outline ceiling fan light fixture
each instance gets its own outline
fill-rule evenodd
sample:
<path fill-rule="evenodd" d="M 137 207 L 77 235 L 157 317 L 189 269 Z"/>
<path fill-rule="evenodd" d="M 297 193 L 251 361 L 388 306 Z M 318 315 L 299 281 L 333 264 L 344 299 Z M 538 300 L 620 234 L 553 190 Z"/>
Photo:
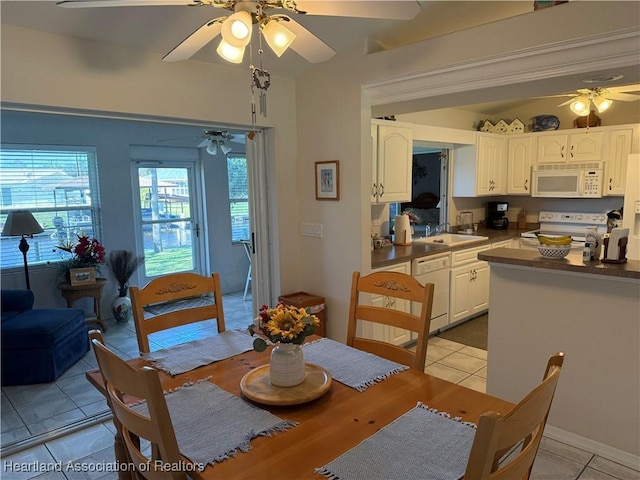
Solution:
<path fill-rule="evenodd" d="M 244 47 L 250 42 L 252 30 L 252 19 L 251 14 L 245 11 L 239 11 L 229 16 L 222 25 L 221 32 L 223 39 L 230 45 L 237 48 Z"/>
<path fill-rule="evenodd" d="M 272 18 L 262 26 L 262 33 L 266 41 L 275 54 L 279 57 L 287 50 L 296 37 L 294 33 L 283 25 L 278 19 Z"/>
<path fill-rule="evenodd" d="M 593 99 L 593 103 L 596 107 L 599 113 L 601 113 L 608 109 L 612 104 L 612 100 L 606 98 L 602 96 L 600 96 Z"/>
<path fill-rule="evenodd" d="M 590 100 L 585 96 L 579 97 L 570 104 L 570 108 L 572 112 L 579 116 L 587 116 L 590 112 Z"/>
<path fill-rule="evenodd" d="M 206 148 L 206 152 L 210 154 L 211 155 L 217 155 L 218 145 L 216 141 L 210 140 Z"/>
<path fill-rule="evenodd" d="M 245 47 L 236 47 L 226 42 L 224 38 L 222 38 L 218 47 L 216 51 L 222 58 L 232 63 L 238 64 L 242 62 L 244 54 Z"/>
<path fill-rule="evenodd" d="M 232 149 L 230 146 L 226 145 L 224 143 L 220 145 L 220 148 L 223 153 L 225 155 L 229 153 Z"/>

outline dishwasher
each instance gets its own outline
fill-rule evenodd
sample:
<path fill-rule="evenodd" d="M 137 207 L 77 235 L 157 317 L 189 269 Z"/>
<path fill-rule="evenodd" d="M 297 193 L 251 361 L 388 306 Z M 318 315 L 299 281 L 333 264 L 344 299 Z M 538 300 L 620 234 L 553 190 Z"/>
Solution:
<path fill-rule="evenodd" d="M 421 284 L 434 283 L 434 295 L 432 307 L 432 315 L 430 327 L 430 333 L 445 327 L 448 325 L 449 293 L 449 272 L 451 261 L 451 253 L 426 256 L 418 258 L 413 260 L 411 270 L 412 274 Z M 421 304 L 412 301 L 411 309 L 412 315 L 420 315 Z"/>

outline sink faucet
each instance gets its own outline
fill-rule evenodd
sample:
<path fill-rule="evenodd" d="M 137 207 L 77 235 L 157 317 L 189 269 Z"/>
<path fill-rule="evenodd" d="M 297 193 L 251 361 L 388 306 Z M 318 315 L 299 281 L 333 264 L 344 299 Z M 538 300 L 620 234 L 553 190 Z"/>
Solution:
<path fill-rule="evenodd" d="M 446 223 L 438 225 L 435 228 L 435 235 L 438 235 L 448 233 L 449 229 L 449 223 Z"/>

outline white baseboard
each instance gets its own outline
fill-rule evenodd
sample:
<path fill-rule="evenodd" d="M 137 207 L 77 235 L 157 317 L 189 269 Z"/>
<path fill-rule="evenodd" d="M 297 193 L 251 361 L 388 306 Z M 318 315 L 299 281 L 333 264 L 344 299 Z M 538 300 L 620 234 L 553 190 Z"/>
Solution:
<path fill-rule="evenodd" d="M 545 427 L 544 435 L 549 438 L 587 451 L 594 454 L 638 471 L 640 471 L 640 455 L 635 455 L 626 451 L 620 450 L 604 444 L 569 432 L 549 425 Z"/>

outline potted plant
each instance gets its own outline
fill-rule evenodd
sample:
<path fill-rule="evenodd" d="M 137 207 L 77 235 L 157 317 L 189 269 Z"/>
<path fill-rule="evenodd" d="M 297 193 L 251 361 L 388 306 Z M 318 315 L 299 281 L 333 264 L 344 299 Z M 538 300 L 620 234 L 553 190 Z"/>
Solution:
<path fill-rule="evenodd" d="M 95 238 L 83 234 L 77 235 L 78 241 L 74 244 L 70 242 L 58 246 L 54 248 L 54 252 L 59 251 L 65 252 L 65 260 L 61 262 L 59 276 L 61 281 L 70 283 L 70 270 L 82 268 L 94 268 L 97 274 L 100 270 L 100 265 L 105 262 L 105 251 L 103 245 Z M 66 254 L 71 254 L 71 256 L 66 256 Z"/>
<path fill-rule="evenodd" d="M 113 300 L 111 305 L 114 318 L 118 323 L 127 323 L 131 317 L 131 302 L 127 295 L 128 283 L 130 278 L 137 269 L 144 261 L 144 256 L 136 256 L 133 252 L 126 250 L 115 250 L 109 253 L 108 265 L 110 270 L 118 284 L 118 296 Z"/>

